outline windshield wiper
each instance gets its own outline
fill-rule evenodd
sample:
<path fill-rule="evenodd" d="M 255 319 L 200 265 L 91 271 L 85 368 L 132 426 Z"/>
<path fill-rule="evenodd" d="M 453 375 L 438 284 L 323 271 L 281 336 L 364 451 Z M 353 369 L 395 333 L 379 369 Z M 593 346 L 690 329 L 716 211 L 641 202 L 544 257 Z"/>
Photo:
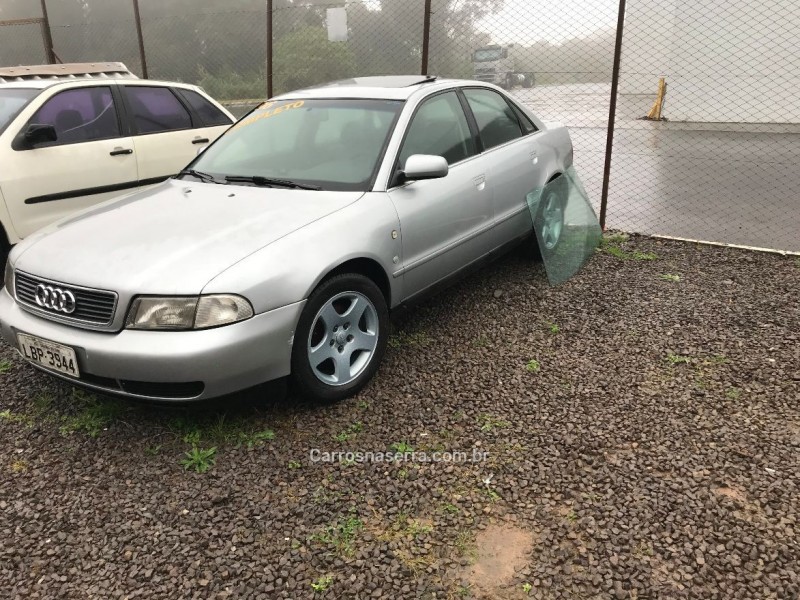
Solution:
<path fill-rule="evenodd" d="M 257 175 L 253 176 L 244 176 L 232 175 L 224 177 L 226 181 L 234 183 L 238 182 L 245 183 L 251 183 L 258 186 L 276 186 L 296 189 L 313 190 L 318 191 L 323 188 L 317 186 L 304 184 L 285 179 L 266 177 Z"/>
<path fill-rule="evenodd" d="M 178 174 L 178 176 L 183 176 L 188 175 L 196 178 L 204 182 L 209 183 L 224 184 L 226 183 L 217 179 L 212 175 L 204 172 L 193 169 L 182 169 Z"/>

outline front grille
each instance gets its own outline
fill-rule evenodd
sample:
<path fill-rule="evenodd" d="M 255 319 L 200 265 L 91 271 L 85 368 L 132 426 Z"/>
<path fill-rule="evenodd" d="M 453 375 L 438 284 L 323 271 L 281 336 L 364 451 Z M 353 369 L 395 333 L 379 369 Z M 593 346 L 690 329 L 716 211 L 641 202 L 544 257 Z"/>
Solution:
<path fill-rule="evenodd" d="M 113 319 L 117 302 L 117 294 L 109 291 L 96 290 L 48 280 L 17 271 L 15 275 L 15 288 L 18 301 L 53 319 L 98 325 L 109 325 Z M 71 292 L 75 299 L 75 310 L 70 314 L 66 314 L 57 310 L 41 306 L 36 302 L 36 288 L 41 284 Z"/>

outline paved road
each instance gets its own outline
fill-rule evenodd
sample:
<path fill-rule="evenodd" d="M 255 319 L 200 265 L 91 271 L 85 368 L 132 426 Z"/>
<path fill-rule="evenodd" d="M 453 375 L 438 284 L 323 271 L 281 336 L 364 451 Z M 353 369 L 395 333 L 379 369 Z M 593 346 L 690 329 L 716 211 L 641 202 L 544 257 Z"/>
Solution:
<path fill-rule="evenodd" d="M 652 99 L 635 96 L 620 98 L 609 198 L 607 227 L 634 232 L 658 234 L 800 252 L 800 133 L 751 131 L 745 126 L 730 125 L 729 130 L 700 131 L 685 123 L 654 123 L 635 120 L 646 112 Z M 605 149 L 608 102 L 608 86 L 603 83 L 515 90 L 519 98 L 547 120 L 558 120 L 570 126 L 575 147 L 576 167 L 594 204 L 599 205 Z"/>

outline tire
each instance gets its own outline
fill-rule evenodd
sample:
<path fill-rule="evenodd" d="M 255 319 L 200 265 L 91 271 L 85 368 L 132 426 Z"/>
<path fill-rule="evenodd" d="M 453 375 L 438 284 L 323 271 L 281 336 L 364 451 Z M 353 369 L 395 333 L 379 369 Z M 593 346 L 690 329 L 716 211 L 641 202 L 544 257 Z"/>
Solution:
<path fill-rule="evenodd" d="M 564 225 L 564 216 L 566 205 L 566 187 L 564 182 L 560 177 L 547 185 L 542 195 L 534 222 L 534 246 L 537 251 L 536 254 L 539 259 L 548 258 L 556 252 L 563 237 Z M 542 237 L 541 243 L 536 232 L 540 232 Z"/>
<path fill-rule="evenodd" d="M 504 86 L 506 90 L 512 90 L 514 86 L 514 79 L 513 75 L 510 73 L 506 75 L 505 84 L 505 86 Z"/>
<path fill-rule="evenodd" d="M 530 88 L 534 86 L 535 80 L 534 75 L 531 73 L 526 73 L 523 80 L 523 84 L 522 84 L 524 88 Z"/>
<path fill-rule="evenodd" d="M 292 354 L 292 381 L 302 396 L 324 403 L 332 403 L 354 395 L 372 378 L 378 369 L 386 349 L 388 338 L 388 308 L 382 292 L 372 280 L 360 274 L 342 274 L 323 281 L 310 296 L 302 313 L 295 333 Z"/>

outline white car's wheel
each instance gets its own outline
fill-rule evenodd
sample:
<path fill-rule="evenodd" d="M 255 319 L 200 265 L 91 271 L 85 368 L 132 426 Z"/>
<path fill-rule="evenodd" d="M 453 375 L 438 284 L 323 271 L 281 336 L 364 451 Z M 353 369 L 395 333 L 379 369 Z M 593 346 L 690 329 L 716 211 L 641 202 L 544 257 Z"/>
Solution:
<path fill-rule="evenodd" d="M 388 309 L 381 290 L 368 278 L 359 274 L 344 274 L 327 279 L 311 294 L 300 318 L 295 334 L 292 355 L 292 378 L 303 395 L 324 402 L 334 402 L 355 394 L 370 380 L 377 370 L 385 352 L 388 336 Z"/>

